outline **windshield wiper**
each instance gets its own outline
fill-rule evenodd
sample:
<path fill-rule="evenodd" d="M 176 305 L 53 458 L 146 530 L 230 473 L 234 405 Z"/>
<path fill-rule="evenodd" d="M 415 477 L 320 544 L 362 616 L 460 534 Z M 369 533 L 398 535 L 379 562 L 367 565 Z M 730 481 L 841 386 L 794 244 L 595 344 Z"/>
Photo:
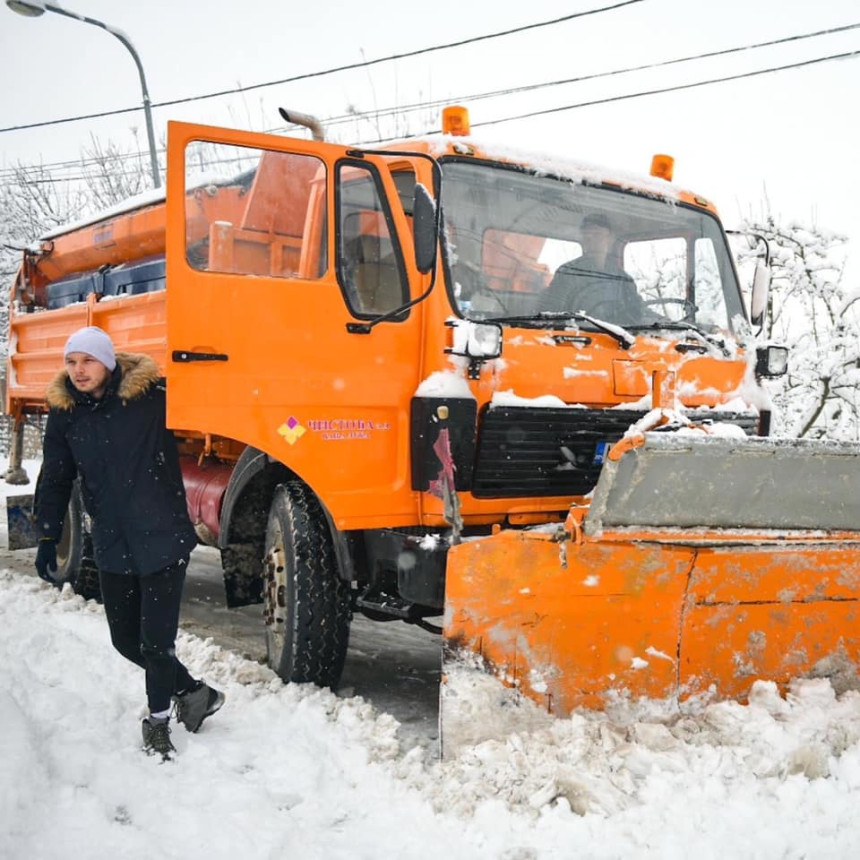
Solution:
<path fill-rule="evenodd" d="M 716 337 L 710 334 L 696 324 L 684 321 L 667 321 L 663 322 L 654 322 L 646 324 L 636 325 L 629 326 L 630 328 L 637 331 L 650 330 L 669 330 L 688 331 L 698 336 L 699 339 L 705 343 L 715 347 L 720 350 L 725 357 L 729 357 L 731 354 L 727 347 L 724 339 Z"/>
<path fill-rule="evenodd" d="M 536 314 L 529 315 L 493 317 L 486 317 L 486 322 L 517 324 L 542 328 L 546 327 L 545 323 L 559 323 L 574 320 L 578 322 L 587 322 L 596 329 L 613 337 L 626 350 L 635 344 L 635 337 L 624 328 L 606 321 L 601 320 L 581 312 L 551 311 L 541 311 Z"/>

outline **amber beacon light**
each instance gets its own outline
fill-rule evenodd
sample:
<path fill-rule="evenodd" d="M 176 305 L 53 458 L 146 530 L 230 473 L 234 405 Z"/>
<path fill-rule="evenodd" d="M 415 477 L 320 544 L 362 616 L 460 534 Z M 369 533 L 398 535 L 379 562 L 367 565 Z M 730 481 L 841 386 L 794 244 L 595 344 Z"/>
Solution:
<path fill-rule="evenodd" d="M 674 165 L 674 157 L 663 154 L 655 154 L 652 159 L 650 174 L 653 176 L 664 179 L 671 182 L 673 177 Z"/>
<path fill-rule="evenodd" d="M 442 110 L 442 130 L 444 134 L 448 134 L 456 136 L 468 136 L 470 133 L 470 123 L 468 109 L 461 106 L 448 106 Z"/>

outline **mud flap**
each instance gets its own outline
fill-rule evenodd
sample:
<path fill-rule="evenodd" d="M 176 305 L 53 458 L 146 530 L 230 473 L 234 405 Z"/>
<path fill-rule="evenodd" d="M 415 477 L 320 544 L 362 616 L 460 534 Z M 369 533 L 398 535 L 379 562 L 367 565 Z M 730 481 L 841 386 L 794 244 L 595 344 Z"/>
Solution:
<path fill-rule="evenodd" d="M 8 533 L 8 549 L 15 550 L 37 547 L 39 538 L 33 522 L 34 510 L 34 495 L 20 495 L 18 496 L 8 496 L 6 500 L 6 509 Z"/>

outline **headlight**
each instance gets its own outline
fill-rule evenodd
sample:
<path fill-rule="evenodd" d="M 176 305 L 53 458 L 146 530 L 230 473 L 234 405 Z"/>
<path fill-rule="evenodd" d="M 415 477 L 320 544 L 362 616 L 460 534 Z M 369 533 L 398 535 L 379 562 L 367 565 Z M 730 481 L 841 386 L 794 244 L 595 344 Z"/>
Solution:
<path fill-rule="evenodd" d="M 497 358 L 501 354 L 502 340 L 502 331 L 500 326 L 486 323 L 477 324 L 473 323 L 470 327 L 467 343 L 467 356 L 481 358 Z"/>
<path fill-rule="evenodd" d="M 459 320 L 451 319 L 447 323 L 453 330 L 453 345 L 445 351 L 449 353 L 474 359 L 483 360 L 498 358 L 501 354 L 502 348 L 502 330 L 500 325 L 489 322 L 481 323 L 468 320 Z"/>
<path fill-rule="evenodd" d="M 783 346 L 768 345 L 757 347 L 756 375 L 760 377 L 778 377 L 784 375 L 787 371 L 789 349 Z"/>

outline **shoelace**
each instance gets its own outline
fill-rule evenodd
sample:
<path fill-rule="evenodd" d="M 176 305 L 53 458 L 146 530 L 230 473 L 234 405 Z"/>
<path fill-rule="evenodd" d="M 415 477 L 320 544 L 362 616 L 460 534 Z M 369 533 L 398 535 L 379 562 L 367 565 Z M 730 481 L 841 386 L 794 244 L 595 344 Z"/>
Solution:
<path fill-rule="evenodd" d="M 189 691 L 184 693 L 175 697 L 174 696 L 171 712 L 171 718 L 174 718 L 176 721 L 184 724 L 187 713 L 187 703 L 183 701 L 183 696 L 187 695 Z"/>
<path fill-rule="evenodd" d="M 184 701 L 185 697 L 197 692 L 206 687 L 202 682 L 198 687 L 187 690 L 173 697 L 172 702 L 172 708 L 170 714 L 171 718 L 175 718 L 179 722 L 185 724 L 188 713 L 189 706 L 187 700 Z M 207 693 L 207 711 L 208 709 L 208 691 Z"/>
<path fill-rule="evenodd" d="M 183 700 L 184 697 L 195 691 L 195 688 L 191 688 L 173 696 L 172 699 L 172 706 L 170 712 L 170 718 L 182 722 L 186 711 L 186 706 Z"/>
<path fill-rule="evenodd" d="M 162 722 L 150 723 L 151 730 L 150 739 L 150 745 L 157 753 L 166 754 L 174 750 L 170 737 L 171 732 L 168 722 Z"/>

